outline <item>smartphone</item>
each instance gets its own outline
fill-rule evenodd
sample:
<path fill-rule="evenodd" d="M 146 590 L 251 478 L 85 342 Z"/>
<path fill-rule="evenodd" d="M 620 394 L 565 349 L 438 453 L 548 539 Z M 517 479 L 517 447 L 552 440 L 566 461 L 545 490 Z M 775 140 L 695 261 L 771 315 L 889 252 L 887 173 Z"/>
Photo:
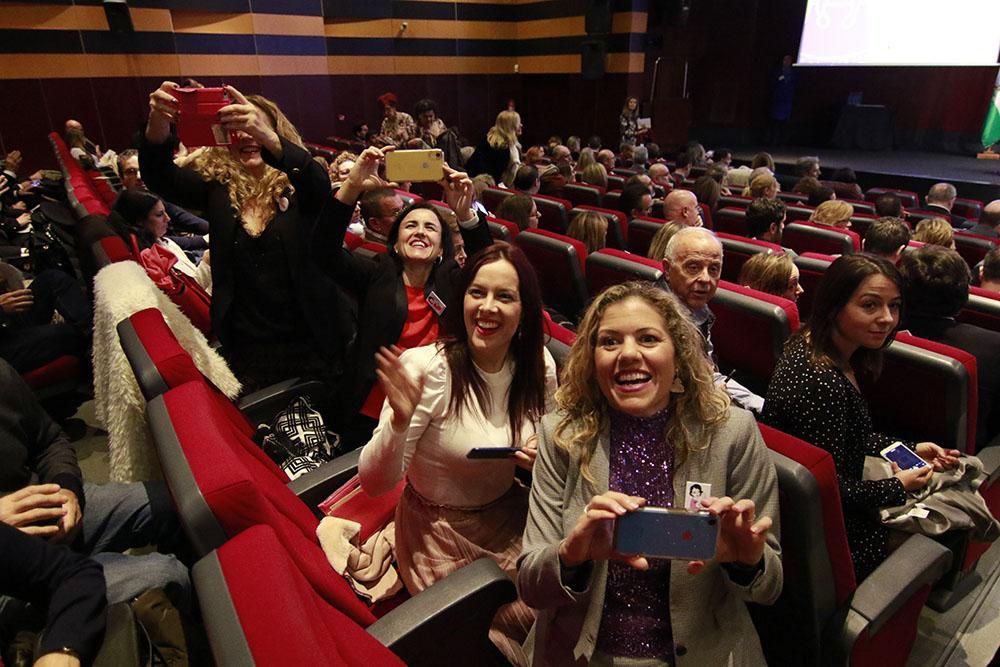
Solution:
<path fill-rule="evenodd" d="M 419 149 L 417 150 L 397 150 L 387 153 L 385 158 L 387 179 L 398 183 L 406 181 L 414 182 L 431 181 L 440 181 L 444 175 L 443 164 L 444 166 L 443 152 L 438 149 Z"/>
<path fill-rule="evenodd" d="M 919 468 L 929 465 L 924 460 L 911 449 L 901 442 L 896 442 L 881 450 L 880 455 L 886 460 L 897 464 L 901 470 Z"/>
<path fill-rule="evenodd" d="M 521 448 L 513 447 L 474 447 L 467 453 L 467 458 L 472 459 L 506 459 L 521 451 Z"/>
<path fill-rule="evenodd" d="M 231 143 L 230 133 L 222 128 L 218 114 L 219 110 L 232 103 L 225 88 L 179 88 L 174 91 L 174 96 L 178 99 L 180 114 L 178 118 L 177 129 L 180 140 L 189 148 L 208 146 L 227 145 Z"/>
<path fill-rule="evenodd" d="M 635 554 L 653 558 L 689 560 L 706 560 L 714 558 L 720 525 L 716 517 L 707 512 L 693 512 L 683 509 L 652 507 L 644 507 L 617 518 L 614 531 L 614 549 L 623 554 Z"/>
<path fill-rule="evenodd" d="M 36 188 L 40 186 L 42 182 L 40 179 L 36 179 L 31 181 L 31 186 L 32 188 Z"/>

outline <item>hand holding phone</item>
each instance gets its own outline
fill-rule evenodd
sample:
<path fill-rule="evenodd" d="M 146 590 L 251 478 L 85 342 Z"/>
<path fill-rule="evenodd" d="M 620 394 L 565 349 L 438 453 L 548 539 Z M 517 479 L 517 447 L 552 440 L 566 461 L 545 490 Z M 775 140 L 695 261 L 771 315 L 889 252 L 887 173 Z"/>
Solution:
<path fill-rule="evenodd" d="M 223 88 L 177 88 L 172 92 L 178 103 L 177 129 L 180 140 L 188 147 L 227 145 L 231 143 L 230 133 L 223 128 L 219 115 L 221 109 L 231 104 L 230 94 Z"/>
<path fill-rule="evenodd" d="M 414 182 L 439 181 L 444 177 L 444 163 L 443 152 L 438 149 L 419 149 L 417 150 L 397 150 L 385 153 L 386 177 L 389 181 L 400 183 L 406 181 Z"/>
<path fill-rule="evenodd" d="M 924 460 L 911 449 L 901 442 L 897 441 L 889 446 L 884 448 L 880 451 L 880 455 L 890 463 L 894 463 L 902 470 L 921 468 L 929 464 Z"/>
<path fill-rule="evenodd" d="M 618 553 L 643 556 L 650 558 L 685 560 L 709 560 L 715 556 L 719 532 L 719 520 L 708 512 L 693 512 L 683 509 L 655 507 L 643 507 L 616 518 L 613 547 Z"/>

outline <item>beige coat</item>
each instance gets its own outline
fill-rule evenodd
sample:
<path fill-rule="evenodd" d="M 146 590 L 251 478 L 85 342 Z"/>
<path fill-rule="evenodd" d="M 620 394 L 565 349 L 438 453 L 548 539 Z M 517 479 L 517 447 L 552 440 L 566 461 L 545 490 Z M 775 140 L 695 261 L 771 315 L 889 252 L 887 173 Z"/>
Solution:
<path fill-rule="evenodd" d="M 671 622 L 678 666 L 733 665 L 765 665 L 764 655 L 744 602 L 773 603 L 781 593 L 782 579 L 778 523 L 778 492 L 776 474 L 752 414 L 732 406 L 707 447 L 691 453 L 674 471 L 674 498 L 684 498 L 685 481 L 709 482 L 714 496 L 754 499 L 758 516 L 770 516 L 774 522 L 764 554 L 764 569 L 746 587 L 735 584 L 716 561 L 709 561 L 704 571 L 696 575 L 687 574 L 685 561 L 674 561 L 670 573 Z M 561 584 L 558 544 L 571 531 L 592 496 L 609 490 L 609 434 L 604 432 L 590 464 L 598 486 L 595 490 L 580 474 L 578 462 L 554 444 L 552 436 L 560 414 L 546 416 L 531 490 L 530 507 L 519 564 L 518 587 L 524 602 L 538 610 L 538 618 L 525 647 L 535 665 L 586 665 L 593 653 L 601 621 L 607 573 L 607 562 L 594 562 L 588 587 L 582 592 L 574 592 Z"/>

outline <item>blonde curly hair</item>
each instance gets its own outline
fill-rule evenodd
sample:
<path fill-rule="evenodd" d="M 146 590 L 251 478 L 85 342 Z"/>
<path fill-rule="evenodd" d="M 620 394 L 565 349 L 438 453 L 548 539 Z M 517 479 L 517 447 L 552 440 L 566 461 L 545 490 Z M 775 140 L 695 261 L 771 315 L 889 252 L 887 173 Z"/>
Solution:
<path fill-rule="evenodd" d="M 252 236 L 259 236 L 278 212 L 280 198 L 294 191 L 286 174 L 266 164 L 263 177 L 257 178 L 250 174 L 225 145 L 207 149 L 192 160 L 191 165 L 205 181 L 217 181 L 227 187 L 231 207 L 241 220 L 247 232 Z M 247 95 L 247 100 L 265 115 L 278 135 L 287 141 L 304 148 L 301 136 L 292 123 L 271 100 L 259 95 Z M 259 215 L 247 216 L 248 211 L 254 211 Z"/>
<path fill-rule="evenodd" d="M 687 315 L 686 310 L 673 295 L 647 282 L 628 282 L 610 287 L 596 297 L 587 310 L 578 329 L 576 340 L 569 354 L 555 398 L 563 413 L 554 433 L 555 444 L 579 460 L 582 476 L 594 485 L 595 479 L 589 466 L 601 435 L 610 425 L 610 406 L 595 380 L 595 352 L 600 324 L 608 307 L 631 298 L 640 298 L 660 314 L 675 349 L 674 364 L 685 391 L 672 395 L 673 409 L 666 425 L 664 437 L 673 447 L 678 464 L 684 460 L 689 452 L 706 448 L 711 435 L 726 416 L 730 400 L 725 390 L 713 382 L 714 369 L 706 354 L 704 339 Z"/>

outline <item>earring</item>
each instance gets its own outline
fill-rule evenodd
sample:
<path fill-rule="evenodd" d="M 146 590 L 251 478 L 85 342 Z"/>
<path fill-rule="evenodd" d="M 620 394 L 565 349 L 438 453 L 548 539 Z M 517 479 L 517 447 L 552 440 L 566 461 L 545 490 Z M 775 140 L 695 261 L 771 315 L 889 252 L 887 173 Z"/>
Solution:
<path fill-rule="evenodd" d="M 678 374 L 674 376 L 673 382 L 670 388 L 671 393 L 685 393 L 685 388 Z"/>

